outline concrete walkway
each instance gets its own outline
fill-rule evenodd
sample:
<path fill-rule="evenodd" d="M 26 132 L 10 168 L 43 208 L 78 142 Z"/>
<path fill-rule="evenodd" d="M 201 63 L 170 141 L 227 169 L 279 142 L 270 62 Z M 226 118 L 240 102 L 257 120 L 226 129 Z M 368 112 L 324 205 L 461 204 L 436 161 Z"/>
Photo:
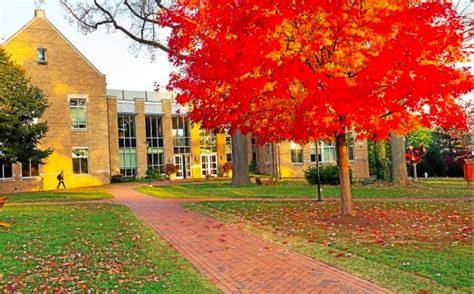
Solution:
<path fill-rule="evenodd" d="M 114 196 L 116 202 L 127 205 L 141 218 L 153 228 L 200 271 L 204 274 L 225 293 L 389 293 L 391 292 L 378 286 L 308 257 L 289 251 L 282 247 L 246 232 L 232 225 L 226 225 L 216 220 L 185 209 L 180 206 L 181 200 L 168 200 L 156 198 L 142 194 L 133 190 L 134 186 L 110 185 L 106 190 Z"/>

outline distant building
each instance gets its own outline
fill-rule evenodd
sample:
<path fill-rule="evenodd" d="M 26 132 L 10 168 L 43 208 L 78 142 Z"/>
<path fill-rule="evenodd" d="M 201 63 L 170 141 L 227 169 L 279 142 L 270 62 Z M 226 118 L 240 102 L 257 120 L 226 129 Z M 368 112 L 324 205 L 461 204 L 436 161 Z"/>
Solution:
<path fill-rule="evenodd" d="M 233 161 L 230 135 L 217 134 L 204 130 L 189 122 L 186 108 L 175 103 L 173 93 L 162 93 L 106 89 L 106 77 L 91 63 L 46 19 L 44 10 L 36 9 L 34 18 L 5 42 L 2 46 L 25 71 L 32 83 L 44 90 L 50 104 L 42 119 L 48 122 L 49 130 L 41 145 L 55 149 L 53 153 L 40 167 L 27 162 L 10 165 L 0 163 L 0 193 L 20 191 L 51 190 L 56 188 L 57 182 L 56 176 L 64 169 L 66 187 L 71 188 L 102 185 L 109 183 L 112 176 L 143 177 L 150 168 L 164 173 L 166 163 L 177 165 L 177 178 L 202 178 L 207 176 L 222 176 L 224 163 Z M 316 144 L 300 146 L 290 142 L 257 146 L 256 140 L 248 135 L 249 164 L 253 164 L 257 172 L 280 177 L 302 177 L 304 170 L 316 162 Z M 368 177 L 367 141 L 357 141 L 348 149 L 354 177 L 364 178 Z M 336 164 L 335 145 L 321 142 L 318 146 L 318 160 L 324 164 Z"/>

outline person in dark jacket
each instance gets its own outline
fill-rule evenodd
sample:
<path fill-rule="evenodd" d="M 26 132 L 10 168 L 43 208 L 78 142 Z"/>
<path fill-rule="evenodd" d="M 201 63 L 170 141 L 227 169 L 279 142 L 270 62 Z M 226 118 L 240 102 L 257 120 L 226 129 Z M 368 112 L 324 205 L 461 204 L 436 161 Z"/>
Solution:
<path fill-rule="evenodd" d="M 64 172 L 63 169 L 57 177 L 58 181 L 57 189 L 59 189 L 59 188 L 62 183 L 63 186 L 65 190 L 66 188 L 64 181 Z"/>

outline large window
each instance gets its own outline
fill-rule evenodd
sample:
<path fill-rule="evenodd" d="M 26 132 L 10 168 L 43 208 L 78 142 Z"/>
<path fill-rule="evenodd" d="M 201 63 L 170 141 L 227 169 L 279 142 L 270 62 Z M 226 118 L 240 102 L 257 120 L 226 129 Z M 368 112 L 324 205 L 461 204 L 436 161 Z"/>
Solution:
<path fill-rule="evenodd" d="M 216 153 L 217 151 L 217 143 L 216 136 L 214 132 L 203 129 L 199 129 L 200 143 L 200 149 L 201 153 Z"/>
<path fill-rule="evenodd" d="M 301 146 L 301 145 L 292 142 L 290 143 L 291 151 L 291 161 L 292 163 L 301 164 L 303 163 L 303 150 Z"/>
<path fill-rule="evenodd" d="M 228 134 L 226 134 L 225 137 L 225 147 L 226 161 L 228 162 L 232 162 L 232 139 L 230 135 Z"/>
<path fill-rule="evenodd" d="M 39 164 L 34 163 L 30 161 L 22 163 L 22 177 L 28 178 L 29 177 L 38 177 L 39 175 Z"/>
<path fill-rule="evenodd" d="M 12 165 L 10 164 L 2 163 L 0 160 L 0 180 L 5 179 L 11 179 L 13 176 Z"/>
<path fill-rule="evenodd" d="M 162 117 L 157 115 L 147 115 L 146 118 L 146 129 L 147 151 L 147 155 L 148 169 L 153 169 L 165 174 L 164 165 L 164 159 L 163 138 Z"/>
<path fill-rule="evenodd" d="M 174 153 L 177 154 L 186 154 L 191 152 L 190 135 L 190 130 L 189 121 L 187 117 L 181 116 L 172 117 L 173 141 Z"/>
<path fill-rule="evenodd" d="M 132 177 L 137 175 L 137 164 L 136 141 L 136 133 L 135 118 L 134 114 L 119 114 L 118 117 L 119 157 L 120 161 L 120 172 L 122 176 Z"/>
<path fill-rule="evenodd" d="M 86 109 L 87 100 L 84 98 L 70 98 L 69 103 L 70 107 L 71 125 L 72 129 L 83 129 L 87 128 L 87 107 Z"/>
<path fill-rule="evenodd" d="M 79 175 L 84 174 L 88 174 L 89 172 L 89 167 L 88 158 L 89 152 L 87 148 L 73 148 L 72 152 L 73 174 Z"/>
<path fill-rule="evenodd" d="M 319 141 L 318 144 L 318 160 L 321 162 L 335 162 L 337 159 L 336 149 L 334 143 L 330 143 Z M 311 142 L 310 149 L 311 162 L 316 162 L 316 144 Z M 354 160 L 354 156 L 353 145 L 349 143 L 348 150 L 348 154 L 349 160 Z"/>

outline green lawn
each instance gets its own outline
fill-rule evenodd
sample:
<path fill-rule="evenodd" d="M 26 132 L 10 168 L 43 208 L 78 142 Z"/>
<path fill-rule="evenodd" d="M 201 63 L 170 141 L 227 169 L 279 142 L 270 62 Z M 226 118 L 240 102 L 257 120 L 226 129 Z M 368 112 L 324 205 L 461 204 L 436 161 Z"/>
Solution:
<path fill-rule="evenodd" d="M 314 201 L 226 201 L 222 202 L 204 202 L 184 205 L 187 207 L 216 217 L 226 222 L 243 224 L 244 228 L 302 253 L 338 267 L 398 292 L 418 293 L 424 289 L 432 293 L 472 292 L 474 288 L 474 264 L 472 259 L 473 245 L 473 207 L 471 202 L 466 201 L 446 202 L 360 202 L 355 205 L 357 216 L 345 218 L 339 217 L 340 205 L 339 201 L 328 201 L 321 204 Z"/>
<path fill-rule="evenodd" d="M 174 293 L 218 293 L 219 291 L 199 274 L 193 267 L 153 231 L 132 214 L 130 210 L 124 206 L 103 204 L 81 204 L 77 205 L 6 206 L 0 213 L 0 221 L 6 221 L 13 225 L 11 230 L 0 230 L 0 292 L 62 292 L 115 292 L 134 292 L 138 291 L 152 293 L 167 291 Z"/>
<path fill-rule="evenodd" d="M 105 189 L 99 188 L 83 188 L 81 189 L 64 190 L 41 192 L 31 192 L 25 193 L 11 194 L 7 195 L 9 203 L 34 202 L 52 202 L 75 201 L 83 201 L 105 199 L 109 199 L 113 197 L 104 190 Z"/>
<path fill-rule="evenodd" d="M 232 187 L 229 183 L 215 182 L 192 184 L 183 183 L 169 186 L 157 187 L 141 187 L 137 191 L 161 198 L 200 198 L 219 197 L 236 198 L 259 197 L 277 198 L 278 197 L 315 197 L 316 192 L 316 188 L 301 181 L 298 182 L 284 181 L 278 184 L 267 186 L 263 185 L 259 186 L 254 184 L 241 187 Z M 431 197 L 435 198 L 454 197 L 470 197 L 474 196 L 473 190 L 466 189 L 465 184 L 461 179 L 452 179 L 448 180 L 439 179 L 437 180 L 427 181 L 421 180 L 417 183 L 404 187 L 388 184 L 352 185 L 353 196 L 366 198 L 377 197 L 389 197 L 393 198 L 402 197 Z M 323 186 L 323 197 L 339 197 L 339 186 Z"/>

